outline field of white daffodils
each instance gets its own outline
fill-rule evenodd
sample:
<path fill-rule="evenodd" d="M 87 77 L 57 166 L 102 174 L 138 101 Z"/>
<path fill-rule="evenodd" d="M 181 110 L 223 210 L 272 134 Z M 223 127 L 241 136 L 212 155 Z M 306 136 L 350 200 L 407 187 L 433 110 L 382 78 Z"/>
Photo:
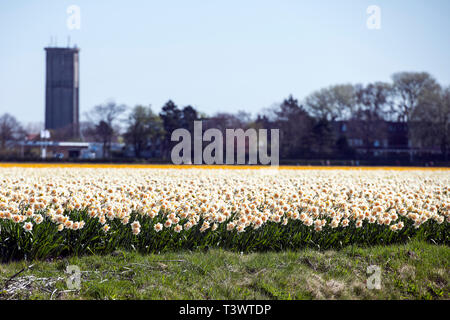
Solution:
<path fill-rule="evenodd" d="M 44 258 L 71 254 L 106 253 L 121 248 L 145 252 L 218 247 L 242 251 L 293 249 L 308 246 L 323 248 L 333 247 L 337 248 L 352 244 L 364 245 L 398 243 L 417 238 L 436 243 L 448 244 L 450 215 L 450 171 L 446 170 L 335 169 L 317 170 L 216 169 L 206 168 L 191 169 L 161 168 L 44 167 L 0 167 L 0 254 L 3 260 L 26 258 Z"/>

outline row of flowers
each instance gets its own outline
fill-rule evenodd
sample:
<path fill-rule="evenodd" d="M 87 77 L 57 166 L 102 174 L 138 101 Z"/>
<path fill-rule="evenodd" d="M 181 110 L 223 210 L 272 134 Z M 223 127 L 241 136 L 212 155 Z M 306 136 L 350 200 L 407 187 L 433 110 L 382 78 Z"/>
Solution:
<path fill-rule="evenodd" d="M 0 221 L 9 220 L 21 224 L 26 231 L 33 232 L 33 225 L 38 225 L 47 219 L 56 224 L 58 231 L 83 229 L 87 221 L 75 221 L 72 216 L 73 210 L 86 210 L 90 219 L 97 219 L 105 233 L 110 232 L 110 221 L 117 219 L 124 225 L 130 225 L 131 232 L 135 235 L 141 234 L 141 223 L 131 216 L 135 211 L 143 218 L 162 220 L 152 226 L 156 232 L 169 228 L 179 233 L 197 226 L 201 232 L 215 230 L 222 224 L 226 224 L 226 230 L 241 232 L 262 227 L 270 221 L 284 225 L 297 219 L 319 233 L 328 224 L 330 228 L 346 227 L 353 223 L 356 228 L 363 228 L 365 223 L 385 226 L 394 232 L 404 228 L 404 221 L 411 221 L 416 229 L 428 221 L 440 224 L 450 222 L 450 188 L 448 171 L 337 170 L 231 170 L 197 169 L 182 170 L 166 169 L 16 168 L 0 168 Z"/>

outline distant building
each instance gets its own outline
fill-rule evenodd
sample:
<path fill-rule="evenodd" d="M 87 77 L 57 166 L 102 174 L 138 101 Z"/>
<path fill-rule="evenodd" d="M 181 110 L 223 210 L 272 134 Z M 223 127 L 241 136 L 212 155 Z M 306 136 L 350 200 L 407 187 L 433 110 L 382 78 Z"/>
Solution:
<path fill-rule="evenodd" d="M 76 158 L 82 158 L 85 153 L 87 153 L 90 147 L 90 143 L 84 142 L 74 142 L 70 141 L 66 142 L 62 141 L 41 141 L 38 135 L 34 136 L 29 136 L 29 140 L 21 141 L 17 144 L 21 146 L 22 150 L 31 150 L 33 149 L 37 151 L 42 150 L 44 147 L 46 150 L 46 158 L 55 158 L 59 159 Z M 35 154 L 42 154 L 40 151 Z"/>
<path fill-rule="evenodd" d="M 46 82 L 45 115 L 45 129 L 54 130 L 68 130 L 74 138 L 79 136 L 79 48 L 66 48 L 46 47 Z"/>
<path fill-rule="evenodd" d="M 411 159 L 414 155 L 423 154 L 431 154 L 438 155 L 441 151 L 439 146 L 424 147 L 419 145 L 414 145 L 408 134 L 408 124 L 404 122 L 397 122 L 380 120 L 376 125 L 369 126 L 367 122 L 358 120 L 337 121 L 333 122 L 334 132 L 337 137 L 345 137 L 349 147 L 353 148 L 357 153 L 364 154 L 370 153 L 373 156 L 387 156 L 393 158 L 397 158 L 402 155 L 405 155 Z"/>
<path fill-rule="evenodd" d="M 29 134 L 24 141 L 16 142 L 16 145 L 20 146 L 24 152 L 27 151 L 34 150 L 34 154 L 41 154 L 40 149 L 45 148 L 46 150 L 46 157 L 49 159 L 55 158 L 60 159 L 101 159 L 103 156 L 103 143 L 95 142 L 85 142 L 63 141 L 43 141 L 38 134 Z M 122 152 L 125 147 L 124 143 L 112 143 L 110 147 L 111 151 L 118 153 Z"/>

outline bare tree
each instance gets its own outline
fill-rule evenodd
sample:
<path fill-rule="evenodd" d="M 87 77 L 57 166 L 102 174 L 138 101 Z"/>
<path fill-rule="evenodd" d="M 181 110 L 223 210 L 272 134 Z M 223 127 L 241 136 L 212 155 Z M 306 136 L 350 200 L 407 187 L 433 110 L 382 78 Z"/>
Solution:
<path fill-rule="evenodd" d="M 356 110 L 351 119 L 350 126 L 354 134 L 364 141 L 364 144 L 366 148 L 366 153 L 368 156 L 377 139 L 381 145 L 383 139 L 385 139 L 387 130 L 385 121 L 390 107 L 392 103 L 393 90 L 391 84 L 380 82 L 376 82 L 366 85 L 368 86 L 358 85 L 355 86 L 355 93 L 357 106 Z"/>
<path fill-rule="evenodd" d="M 21 140 L 25 138 L 26 133 L 22 126 L 15 117 L 5 112 L 0 118 L 0 145 L 2 150 L 6 150 L 7 142 L 13 142 Z"/>
<path fill-rule="evenodd" d="M 98 105 L 92 108 L 89 113 L 84 114 L 90 124 L 85 125 L 85 130 L 83 134 L 93 137 L 103 144 L 103 157 L 110 156 L 111 144 L 115 136 L 117 136 L 120 132 L 119 118 L 123 115 L 126 110 L 126 105 L 119 105 L 114 102 L 109 102 L 102 105 Z"/>
<path fill-rule="evenodd" d="M 114 101 L 110 101 L 105 104 L 94 106 L 90 111 L 90 112 L 86 114 L 87 119 L 95 123 L 100 123 L 98 122 L 103 121 L 111 127 L 118 127 L 117 123 L 119 119 L 119 117 L 123 115 L 127 108 L 125 105 L 117 105 Z"/>
<path fill-rule="evenodd" d="M 419 98 L 419 102 L 411 115 L 411 129 L 414 142 L 423 146 L 439 146 L 441 150 L 444 160 L 447 161 L 450 147 L 450 139 L 449 135 L 450 131 L 450 86 L 445 89 L 438 89 L 425 91 Z"/>
<path fill-rule="evenodd" d="M 400 72 L 392 75 L 393 83 L 393 87 L 395 95 L 395 102 L 392 106 L 392 111 L 397 117 L 398 121 L 409 122 L 411 114 L 418 105 L 420 96 L 426 91 L 432 91 L 437 89 L 439 85 L 431 75 L 425 72 L 417 73 L 419 72 Z"/>
<path fill-rule="evenodd" d="M 309 148 L 310 144 L 311 132 L 314 124 L 313 121 L 301 104 L 299 104 L 297 99 L 295 99 L 291 96 L 290 96 L 282 102 L 274 112 L 276 116 L 275 122 L 277 127 L 280 128 L 280 154 L 285 157 L 301 157 Z"/>
<path fill-rule="evenodd" d="M 134 107 L 127 120 L 127 128 L 124 135 L 125 141 L 133 146 L 136 157 L 140 157 L 149 142 L 155 144 L 156 140 L 164 137 L 163 123 L 160 117 L 152 111 L 151 107 L 146 107 L 138 105 L 139 106 Z"/>
<path fill-rule="evenodd" d="M 327 121 L 343 120 L 349 118 L 352 114 L 356 105 L 355 96 L 355 89 L 353 85 L 349 84 L 345 84 L 343 85 L 337 85 L 322 89 L 314 92 L 305 98 L 305 107 L 308 112 L 315 117 Z"/>

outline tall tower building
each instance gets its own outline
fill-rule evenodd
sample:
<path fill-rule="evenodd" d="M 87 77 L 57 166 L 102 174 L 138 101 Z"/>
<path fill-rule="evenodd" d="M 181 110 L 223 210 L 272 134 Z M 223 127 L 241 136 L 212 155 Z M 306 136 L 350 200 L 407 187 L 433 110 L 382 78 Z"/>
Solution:
<path fill-rule="evenodd" d="M 70 132 L 73 137 L 79 137 L 79 48 L 68 48 L 46 47 L 46 83 L 45 118 L 45 129 L 61 129 L 68 130 L 65 132 Z"/>

